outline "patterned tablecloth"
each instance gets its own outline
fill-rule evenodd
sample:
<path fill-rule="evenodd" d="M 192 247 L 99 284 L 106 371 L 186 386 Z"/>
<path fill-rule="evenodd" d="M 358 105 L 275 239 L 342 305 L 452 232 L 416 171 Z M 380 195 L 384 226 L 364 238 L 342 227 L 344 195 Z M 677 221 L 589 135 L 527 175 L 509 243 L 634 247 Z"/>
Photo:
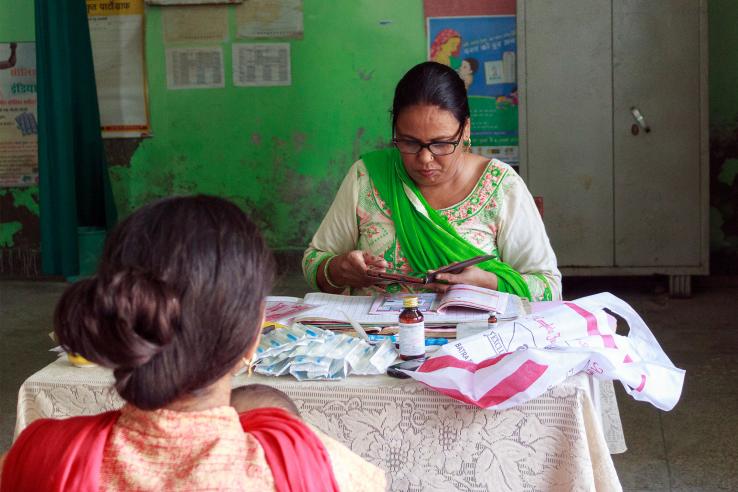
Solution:
<path fill-rule="evenodd" d="M 277 387 L 293 398 L 305 420 L 340 441 L 365 458 L 386 470 L 391 490 L 412 491 L 461 490 L 465 491 L 580 490 L 622 490 L 609 453 L 625 452 L 625 443 L 612 384 L 598 382 L 580 373 L 526 404 L 505 411 L 485 411 L 446 397 L 412 380 L 396 379 L 384 376 L 352 377 L 340 382 L 298 382 L 290 377 L 272 378 L 261 376 L 235 378 L 235 385 L 259 382 Z M 112 372 L 101 368 L 75 368 L 62 358 L 26 379 L 19 392 L 16 435 L 37 418 L 60 418 L 94 414 L 120 407 L 123 403 L 112 387 Z"/>

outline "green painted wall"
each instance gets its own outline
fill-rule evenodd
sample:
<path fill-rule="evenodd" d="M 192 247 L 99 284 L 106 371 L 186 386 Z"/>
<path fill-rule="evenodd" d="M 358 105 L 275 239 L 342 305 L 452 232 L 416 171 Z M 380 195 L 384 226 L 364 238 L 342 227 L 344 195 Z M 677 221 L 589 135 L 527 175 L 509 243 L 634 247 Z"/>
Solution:
<path fill-rule="evenodd" d="M 172 91 L 166 90 L 161 8 L 147 9 L 147 64 L 153 137 L 136 144 L 108 142 L 115 198 L 123 215 L 154 198 L 175 193 L 213 193 L 229 197 L 249 210 L 261 225 L 270 244 L 275 248 L 303 249 L 324 214 L 345 171 L 360 154 L 387 143 L 390 137 L 388 115 L 394 83 L 408 67 L 425 58 L 422 0 L 305 0 L 304 40 L 291 40 L 293 86 L 281 88 L 235 88 L 231 83 L 230 42 L 223 44 L 226 63 L 226 85 L 225 89 Z M 723 272 L 738 260 L 738 29 L 738 3 L 734 0 L 709 0 L 710 45 L 711 237 L 713 271 Z M 38 252 L 38 189 L 0 189 L 0 247 L 33 254 Z M 0 0 L 0 41 L 30 41 L 34 39 L 32 0 Z M 29 257 L 0 255 L 27 264 Z M 231 11 L 231 40 L 235 31 L 235 18 Z M 0 273 L 5 273 L 7 265 L 0 264 Z"/>
<path fill-rule="evenodd" d="M 0 0 L 0 41 L 35 41 L 34 15 L 34 0 Z"/>
<path fill-rule="evenodd" d="M 386 145 L 390 138 L 389 113 L 395 83 L 408 68 L 425 58 L 422 0 L 403 1 L 389 0 L 305 0 L 304 5 L 304 40 L 291 40 L 292 87 L 251 88 L 233 87 L 231 72 L 231 42 L 223 43 L 226 72 L 226 88 L 167 91 L 161 8 L 147 8 L 147 64 L 153 137 L 144 140 L 131 159 L 130 166 L 111 168 L 117 200 L 123 214 L 156 197 L 180 193 L 204 192 L 228 197 L 248 210 L 261 226 L 269 243 L 276 248 L 303 249 L 325 213 L 344 174 L 361 153 Z M 230 11 L 231 39 L 236 31 L 234 11 Z"/>
<path fill-rule="evenodd" d="M 0 188 L 0 274 L 7 274 L 25 276 L 38 276 L 39 264 L 39 209 L 38 186 L 23 188 Z M 35 38 L 34 13 L 34 2 L 30 0 L 0 0 L 0 42 L 33 42 Z"/>
<path fill-rule="evenodd" d="M 709 84 L 710 96 L 710 183 L 711 255 L 712 271 L 720 273 L 728 272 L 738 274 L 738 27 L 738 3 L 734 0 L 709 0 L 709 38 L 710 42 L 709 55 L 710 59 Z"/>

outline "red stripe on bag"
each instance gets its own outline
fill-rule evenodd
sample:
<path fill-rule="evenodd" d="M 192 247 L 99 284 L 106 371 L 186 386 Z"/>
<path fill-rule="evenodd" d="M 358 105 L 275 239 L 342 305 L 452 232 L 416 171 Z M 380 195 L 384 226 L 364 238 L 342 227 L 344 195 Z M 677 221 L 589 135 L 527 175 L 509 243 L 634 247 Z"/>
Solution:
<path fill-rule="evenodd" d="M 565 302 L 564 304 L 573 310 L 578 314 L 584 317 L 587 322 L 587 331 L 590 336 L 602 336 L 605 347 L 612 348 L 617 348 L 614 341 L 614 337 L 610 335 L 603 335 L 598 331 L 596 317 L 590 312 L 583 309 L 579 306 L 570 302 Z"/>
<path fill-rule="evenodd" d="M 549 366 L 539 364 L 531 360 L 527 360 L 513 373 L 509 376 L 505 378 L 497 385 L 490 390 L 479 400 L 479 404 L 484 408 L 501 403 L 532 386 L 545 372 Z"/>
<path fill-rule="evenodd" d="M 606 347 L 613 348 L 617 348 L 614 337 L 611 335 L 602 335 L 603 341 L 604 339 L 604 344 Z"/>
<path fill-rule="evenodd" d="M 466 403 L 484 408 L 494 405 L 500 404 L 506 401 L 527 389 L 539 379 L 547 370 L 548 366 L 538 364 L 529 360 L 524 363 L 513 373 L 501 381 L 495 386 L 488 391 L 477 401 L 462 393 L 459 390 L 434 386 L 427 383 L 423 383 L 441 393 Z"/>
<path fill-rule="evenodd" d="M 644 388 L 646 383 L 646 376 L 647 375 L 643 374 L 641 376 L 641 381 L 640 385 L 636 388 L 635 387 L 635 391 L 641 392 Z"/>

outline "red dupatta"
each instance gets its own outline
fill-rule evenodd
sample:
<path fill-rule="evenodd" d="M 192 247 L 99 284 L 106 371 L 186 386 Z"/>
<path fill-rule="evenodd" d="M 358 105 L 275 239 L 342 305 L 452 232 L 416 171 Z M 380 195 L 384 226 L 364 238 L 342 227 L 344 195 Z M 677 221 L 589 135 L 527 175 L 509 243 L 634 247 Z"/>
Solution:
<path fill-rule="evenodd" d="M 274 478 L 275 487 L 278 492 L 338 492 L 339 488 L 335 479 L 327 450 L 316 434 L 301 420 L 284 410 L 277 408 L 263 408 L 249 411 L 239 416 L 244 431 L 253 435 L 261 444 Z"/>
<path fill-rule="evenodd" d="M 95 492 L 99 491 L 99 478 L 105 444 L 112 428 L 120 414 L 118 410 L 93 416 L 75 417 L 63 420 L 41 419 L 34 422 L 22 432 L 5 459 L 0 486 L 0 492 L 25 492 L 62 491 Z M 278 492 L 307 492 L 338 491 L 329 456 L 323 444 L 313 431 L 303 422 L 282 409 L 274 408 L 263 408 L 249 411 L 239 416 L 244 431 L 252 434 L 261 444 L 274 478 L 275 487 Z"/>
<path fill-rule="evenodd" d="M 9 452 L 5 460 L 0 485 L 0 492 L 63 492 L 67 491 L 88 492 L 99 492 L 99 476 L 105 444 L 110 431 L 120 415 L 119 410 L 92 416 L 74 417 L 62 420 L 42 419 L 35 421 L 21 433 Z"/>

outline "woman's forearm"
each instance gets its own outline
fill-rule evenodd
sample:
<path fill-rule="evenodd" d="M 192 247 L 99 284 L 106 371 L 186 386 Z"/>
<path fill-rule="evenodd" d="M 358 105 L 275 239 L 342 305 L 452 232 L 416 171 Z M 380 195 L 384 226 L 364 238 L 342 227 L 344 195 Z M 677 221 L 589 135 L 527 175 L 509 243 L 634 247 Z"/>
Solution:
<path fill-rule="evenodd" d="M 340 294 L 346 290 L 346 285 L 344 284 L 340 274 L 335 267 L 337 261 L 340 261 L 340 255 L 329 257 L 322 261 L 318 267 L 316 278 L 316 284 L 321 291 L 329 293 Z"/>

